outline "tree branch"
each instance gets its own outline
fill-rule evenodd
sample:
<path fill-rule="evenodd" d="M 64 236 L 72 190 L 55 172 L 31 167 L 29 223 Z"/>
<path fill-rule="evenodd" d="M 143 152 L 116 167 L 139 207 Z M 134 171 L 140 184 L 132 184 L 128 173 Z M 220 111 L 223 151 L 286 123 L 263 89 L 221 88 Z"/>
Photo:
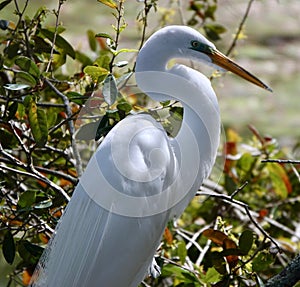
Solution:
<path fill-rule="evenodd" d="M 270 279 L 269 279 L 265 285 L 265 287 L 291 287 L 295 285 L 299 280 L 300 282 L 300 254 L 298 254 L 281 272 Z"/>
<path fill-rule="evenodd" d="M 75 131 L 75 127 L 72 118 L 73 116 L 68 97 L 66 96 L 61 92 L 53 85 L 49 79 L 45 78 L 44 79 L 44 80 L 47 84 L 63 101 L 68 118 L 69 132 L 70 132 L 72 149 L 76 164 L 75 167 L 79 178 L 81 176 L 83 172 L 82 168 L 82 164 L 80 154 L 77 147 L 76 142 L 74 138 Z"/>

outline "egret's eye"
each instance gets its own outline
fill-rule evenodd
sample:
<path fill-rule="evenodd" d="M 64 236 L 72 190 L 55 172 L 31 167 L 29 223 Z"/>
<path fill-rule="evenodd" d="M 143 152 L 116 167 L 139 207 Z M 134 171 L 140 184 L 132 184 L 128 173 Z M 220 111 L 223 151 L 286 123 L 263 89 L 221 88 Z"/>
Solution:
<path fill-rule="evenodd" d="M 191 42 L 191 46 L 194 48 L 200 47 L 199 46 L 200 43 L 198 41 L 194 40 L 192 41 Z"/>

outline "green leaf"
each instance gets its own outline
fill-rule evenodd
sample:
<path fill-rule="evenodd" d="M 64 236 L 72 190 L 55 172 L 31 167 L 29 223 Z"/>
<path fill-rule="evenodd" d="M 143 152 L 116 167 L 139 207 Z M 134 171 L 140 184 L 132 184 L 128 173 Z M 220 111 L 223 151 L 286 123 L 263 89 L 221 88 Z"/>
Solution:
<path fill-rule="evenodd" d="M 250 153 L 246 153 L 242 155 L 242 157 L 238 160 L 237 165 L 237 171 L 241 181 L 247 180 L 250 175 L 251 171 L 254 166 L 254 164 L 256 161 L 256 160 Z"/>
<path fill-rule="evenodd" d="M 37 108 L 36 103 L 32 100 L 30 104 L 28 113 L 29 121 L 32 133 L 37 145 L 37 146 L 41 147 L 45 145 L 47 141 L 48 135 L 48 130 L 46 114 L 45 114 L 44 110 Z"/>
<path fill-rule="evenodd" d="M 36 192 L 33 190 L 28 190 L 24 192 L 19 196 L 18 205 L 18 206 L 22 208 L 26 208 L 30 207 L 35 203 L 36 197 Z"/>
<path fill-rule="evenodd" d="M 95 138 L 96 141 L 100 139 L 100 138 L 108 133 L 112 127 L 109 124 L 109 118 L 107 114 L 105 114 L 98 125 Z"/>
<path fill-rule="evenodd" d="M 100 121 L 96 121 L 98 122 L 92 122 L 81 126 L 77 131 L 75 135 L 75 138 L 78 140 L 85 140 L 87 141 L 95 139 L 96 134 Z"/>
<path fill-rule="evenodd" d="M 249 230 L 245 230 L 241 235 L 239 238 L 239 248 L 243 254 L 243 255 L 247 255 L 251 249 L 253 242 L 253 232 Z"/>
<path fill-rule="evenodd" d="M 16 249 L 15 244 L 12 233 L 8 230 L 9 231 L 6 231 L 2 245 L 2 249 L 3 255 L 5 259 L 8 264 L 12 264 L 14 260 L 15 256 Z"/>
<path fill-rule="evenodd" d="M 13 102 L 13 103 L 9 105 L 8 110 L 7 119 L 10 120 L 15 117 L 15 115 L 18 109 L 18 104 L 17 102 Z"/>
<path fill-rule="evenodd" d="M 106 69 L 101 67 L 93 66 L 86 66 L 83 71 L 84 71 L 84 73 L 90 76 L 94 82 L 97 82 L 99 78 L 103 77 L 101 76 L 105 76 L 110 72 Z"/>
<path fill-rule="evenodd" d="M 43 38 L 36 35 L 35 34 L 32 38 L 34 42 L 34 52 L 37 53 L 41 54 L 42 53 L 51 53 L 52 49 L 51 45 L 43 39 Z M 54 48 L 53 52 L 54 54 L 58 54 L 58 50 L 57 52 Z"/>
<path fill-rule="evenodd" d="M 20 240 L 18 243 L 18 252 L 20 256 L 25 262 L 26 264 L 35 265 L 38 261 L 43 252 L 43 248 L 37 245 L 33 244 L 26 240 Z"/>
<path fill-rule="evenodd" d="M 113 41 L 115 40 L 108 34 L 106 33 L 98 33 L 94 36 L 97 37 L 109 39 Z"/>
<path fill-rule="evenodd" d="M 254 272 L 260 272 L 269 269 L 271 264 L 273 263 L 273 258 L 271 254 L 263 252 L 260 253 L 260 254 L 253 259 L 252 264 L 252 268 Z"/>
<path fill-rule="evenodd" d="M 130 105 L 128 102 L 122 102 L 117 105 L 117 109 L 120 110 L 124 111 L 125 113 L 129 113 L 132 109 L 131 103 Z"/>
<path fill-rule="evenodd" d="M 58 34 L 56 34 L 55 43 L 56 46 L 60 48 L 68 55 L 72 58 L 75 59 L 76 55 L 74 50 L 70 43 L 66 41 L 63 37 Z M 49 30 L 45 29 L 41 29 L 41 33 L 52 42 L 53 42 L 55 34 L 55 33 Z"/>
<path fill-rule="evenodd" d="M 109 52 L 107 51 L 101 51 L 100 53 L 100 57 L 97 58 L 93 64 L 93 65 L 104 68 L 108 70 L 109 70 L 110 66 L 110 63 L 111 59 L 109 55 Z"/>
<path fill-rule="evenodd" d="M 51 127 L 55 125 L 57 120 L 58 112 L 57 108 L 51 107 L 46 110 L 47 126 L 50 127 Z"/>
<path fill-rule="evenodd" d="M 40 71 L 37 65 L 29 58 L 24 56 L 19 56 L 15 61 L 16 65 L 18 65 L 23 71 L 27 72 L 31 75 L 36 78 L 39 78 L 40 74 Z"/>
<path fill-rule="evenodd" d="M 97 43 L 95 38 L 95 34 L 92 30 L 88 30 L 87 33 L 89 44 L 90 47 L 92 51 L 96 51 L 97 47 Z"/>
<path fill-rule="evenodd" d="M 274 188 L 274 192 L 283 199 L 285 199 L 286 198 L 288 194 L 288 190 L 286 184 L 285 185 L 285 180 L 288 180 L 288 178 L 284 169 L 280 164 L 276 163 L 268 163 L 267 166 L 268 172 L 269 170 L 269 175 L 271 179 L 273 188 Z"/>
<path fill-rule="evenodd" d="M 71 101 L 77 104 L 81 105 L 85 103 L 85 102 L 88 98 L 88 96 L 82 95 L 79 93 L 71 91 L 72 92 L 67 92 L 67 94 L 66 94 L 70 101 Z"/>
<path fill-rule="evenodd" d="M 26 72 L 21 71 L 16 73 L 16 83 L 19 84 L 23 84 L 28 85 L 32 87 L 36 86 L 37 83 L 35 78 L 28 73 Z"/>
<path fill-rule="evenodd" d="M 183 108 L 181 107 L 176 106 L 172 106 L 170 109 L 170 113 L 173 118 L 180 120 L 182 120 L 183 116 Z"/>
<path fill-rule="evenodd" d="M 83 67 L 90 65 L 94 64 L 93 63 L 93 61 L 86 55 L 85 54 L 78 51 L 76 51 L 76 60 L 78 60 L 81 64 L 82 62 Z"/>
<path fill-rule="evenodd" d="M 221 39 L 219 35 L 225 32 L 226 32 L 226 28 L 223 26 L 219 24 L 206 24 L 205 26 L 204 24 L 204 29 L 207 36 L 212 40 L 216 41 L 220 39 Z"/>
<path fill-rule="evenodd" d="M 214 267 L 219 273 L 223 275 L 227 274 L 226 262 L 225 259 L 220 252 L 212 252 L 210 256 L 211 256 L 211 260 Z"/>
<path fill-rule="evenodd" d="M 98 2 L 100 2 L 105 5 L 111 8 L 117 8 L 117 5 L 115 1 L 111 0 L 98 0 Z"/>
<path fill-rule="evenodd" d="M 115 102 L 118 95 L 118 90 L 115 78 L 112 74 L 109 74 L 104 81 L 102 92 L 104 99 L 107 104 L 111 105 Z"/>
<path fill-rule="evenodd" d="M 215 20 L 215 13 L 217 9 L 217 5 L 213 5 L 209 6 L 205 12 L 205 18 L 212 18 L 210 19 Z"/>
<path fill-rule="evenodd" d="M 18 145 L 17 140 L 13 135 L 13 134 L 6 129 L 2 128 L 0 128 L 0 138 L 1 144 L 3 148 L 11 149 L 16 146 Z"/>
<path fill-rule="evenodd" d="M 116 56 L 120 54 L 121 53 L 135 52 L 139 52 L 138 51 L 137 49 L 129 49 L 123 48 L 125 49 L 121 49 L 116 52 L 115 53 Z"/>
<path fill-rule="evenodd" d="M 202 282 L 209 284 L 217 282 L 221 279 L 221 275 L 220 274 L 214 267 L 209 267 L 205 275 L 202 277 L 200 278 L 204 281 Z"/>
<path fill-rule="evenodd" d="M 185 263 L 187 254 L 186 245 L 184 241 L 179 241 L 177 245 L 177 250 L 178 254 L 181 264 L 184 264 Z"/>

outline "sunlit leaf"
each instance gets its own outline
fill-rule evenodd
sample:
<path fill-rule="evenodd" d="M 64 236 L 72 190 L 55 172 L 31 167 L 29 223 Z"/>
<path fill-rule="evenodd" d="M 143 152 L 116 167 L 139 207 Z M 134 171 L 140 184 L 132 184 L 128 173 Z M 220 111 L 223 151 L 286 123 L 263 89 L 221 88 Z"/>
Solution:
<path fill-rule="evenodd" d="M 31 129 L 32 133 L 37 145 L 41 147 L 44 146 L 47 141 L 48 135 L 48 131 L 47 120 L 45 112 L 41 109 L 37 107 L 35 102 L 32 100 L 29 107 L 28 116 Z"/>
<path fill-rule="evenodd" d="M 116 52 L 115 55 L 119 55 L 121 53 L 138 52 L 138 50 L 136 49 L 129 49 L 123 48 L 125 49 L 121 49 Z"/>
<path fill-rule="evenodd" d="M 200 278 L 204 281 L 202 282 L 209 284 L 217 282 L 221 279 L 221 276 L 219 272 L 213 267 L 210 268 L 209 267 L 205 275 L 206 276 L 204 276 Z"/>
<path fill-rule="evenodd" d="M 19 196 L 18 205 L 19 207 L 23 208 L 30 207 L 35 203 L 36 197 L 36 192 L 33 190 L 28 190 L 24 192 Z"/>
<path fill-rule="evenodd" d="M 287 175 L 283 167 L 278 163 L 268 163 L 267 166 L 272 183 L 273 188 L 275 193 L 283 199 L 285 199 L 291 189 L 290 183 Z"/>
<path fill-rule="evenodd" d="M 12 264 L 14 260 L 16 251 L 15 244 L 12 233 L 8 230 L 5 233 L 2 245 L 2 249 L 3 255 L 5 259 L 8 264 Z"/>
<path fill-rule="evenodd" d="M 130 105 L 128 102 L 122 102 L 117 105 L 117 109 L 120 110 L 124 111 L 125 113 L 129 113 L 132 109 L 131 103 Z"/>
<path fill-rule="evenodd" d="M 115 1 L 111 0 L 98 0 L 98 2 L 100 2 L 105 5 L 111 8 L 117 8 L 117 5 Z"/>
<path fill-rule="evenodd" d="M 272 265 L 273 259 L 273 258 L 271 254 L 265 252 L 261 252 L 258 256 L 256 256 L 252 262 L 252 265 L 253 271 L 258 272 L 260 272 L 270 268 L 271 263 Z"/>
<path fill-rule="evenodd" d="M 111 59 L 110 55 L 108 51 L 101 51 L 100 53 L 100 57 L 99 57 L 94 61 L 93 65 L 96 66 L 104 68 L 108 70 L 109 70 L 110 67 L 110 63 Z"/>
<path fill-rule="evenodd" d="M 245 180 L 249 177 L 251 172 L 254 167 L 255 161 L 256 163 L 256 158 L 254 157 L 249 153 L 244 153 L 237 163 L 237 169 L 239 176 L 242 179 L 240 180 Z"/>
<path fill-rule="evenodd" d="M 86 66 L 84 69 L 84 73 L 90 76 L 94 82 L 97 82 L 100 77 L 105 76 L 110 72 L 106 69 L 101 67 L 93 66 Z"/>
<path fill-rule="evenodd" d="M 177 245 L 177 250 L 178 254 L 181 264 L 184 264 L 186 260 L 187 252 L 186 245 L 184 241 L 179 241 Z"/>

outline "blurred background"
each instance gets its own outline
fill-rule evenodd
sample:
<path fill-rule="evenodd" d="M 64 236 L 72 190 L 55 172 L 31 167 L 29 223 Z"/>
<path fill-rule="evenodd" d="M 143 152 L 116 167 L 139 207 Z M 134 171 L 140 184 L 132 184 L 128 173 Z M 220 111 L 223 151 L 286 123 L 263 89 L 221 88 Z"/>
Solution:
<path fill-rule="evenodd" d="M 245 136 L 251 137 L 251 133 L 246 126 L 253 124 L 262 134 L 277 138 L 280 144 L 290 148 L 291 158 L 296 157 L 291 148 L 300 140 L 300 94 L 300 9 L 299 0 L 265 0 L 253 2 L 243 30 L 244 37 L 238 41 L 234 51 L 231 55 L 237 62 L 257 76 L 272 88 L 274 92 L 270 93 L 245 82 L 233 75 L 227 74 L 213 80 L 213 86 L 218 96 L 221 109 L 222 121 L 224 126 L 233 128 Z M 110 10 L 95 0 L 91 1 L 84 1 L 74 0 L 63 3 L 59 21 L 66 29 L 63 36 L 77 49 L 87 52 L 89 46 L 86 34 L 87 30 L 92 30 L 97 33 L 103 32 L 108 33 L 113 33 L 111 25 L 115 22 Z M 225 53 L 231 45 L 234 36 L 249 4 L 249 1 L 233 0 L 223 0 L 218 3 L 216 22 L 226 27 L 227 31 L 222 35 L 222 39 L 215 42 L 218 49 Z M 173 24 L 180 24 L 191 17 L 192 11 L 182 10 L 183 14 L 178 13 L 178 1 L 159 0 L 158 5 L 158 11 L 149 17 L 149 26 L 146 34 L 149 35 L 162 25 Z M 131 0 L 126 5 L 125 17 L 128 25 L 120 41 L 121 46 L 128 48 L 138 48 L 141 33 L 135 17 L 143 8 L 143 3 Z M 58 1 L 40 0 L 42 1 L 29 1 L 28 14 L 34 14 L 38 7 L 45 6 L 51 9 L 57 9 Z M 1 252 L 0 259 L 0 286 L 6 286 L 7 280 L 4 275 L 8 273 L 9 269 L 5 263 L 5 270 Z M 9 6 L 0 11 L 0 19 L 14 21 L 18 20 Z M 48 18 L 49 25 L 55 25 L 55 18 L 52 14 Z M 206 75 L 210 76 L 213 71 L 199 66 L 200 71 L 204 70 Z M 68 63 L 66 69 L 76 69 L 72 63 Z M 187 5 L 189 1 L 182 1 L 182 6 Z"/>
<path fill-rule="evenodd" d="M 246 132 L 248 123 L 255 125 L 261 133 L 276 137 L 282 145 L 293 145 L 300 137 L 299 123 L 300 119 L 298 115 L 300 110 L 299 89 L 300 83 L 300 6 L 298 0 L 266 0 L 253 2 L 243 30 L 244 38 L 239 40 L 232 56 L 237 62 L 256 75 L 273 89 L 273 93 L 266 92 L 230 74 L 214 80 L 213 84 L 220 101 L 223 124 L 234 128 L 241 132 Z M 86 32 L 90 29 L 98 33 L 102 32 L 113 33 L 111 26 L 114 22 L 111 10 L 95 0 L 91 1 L 84 1 L 74 0 L 65 2 L 62 7 L 60 22 L 66 29 L 64 36 L 77 49 L 85 51 L 88 47 Z M 226 27 L 227 31 L 222 35 L 222 39 L 214 43 L 224 54 L 228 49 L 247 8 L 249 1 L 233 0 L 223 0 L 218 3 L 216 22 Z M 181 24 L 183 20 L 189 19 L 193 12 L 182 9 L 183 14 L 181 18 L 178 12 L 178 1 L 160 0 L 158 4 L 158 12 L 151 14 L 147 34 L 149 35 L 163 24 Z M 127 1 L 125 15 L 128 25 L 121 39 L 121 46 L 128 48 L 137 48 L 140 34 L 136 20 L 136 16 L 143 7 L 143 1 Z M 27 12 L 34 14 L 37 8 L 44 5 L 50 9 L 57 8 L 57 1 L 53 0 L 49 1 L 42 0 L 40 1 L 30 1 Z M 17 17 L 6 8 L 0 12 L 0 18 Z M 55 16 L 48 17 L 49 25 L 55 25 Z M 182 6 L 188 5 L 189 1 L 181 1 Z M 211 69 L 205 69 L 208 76 L 212 73 Z M 199 68 L 203 71 L 203 67 Z"/>

